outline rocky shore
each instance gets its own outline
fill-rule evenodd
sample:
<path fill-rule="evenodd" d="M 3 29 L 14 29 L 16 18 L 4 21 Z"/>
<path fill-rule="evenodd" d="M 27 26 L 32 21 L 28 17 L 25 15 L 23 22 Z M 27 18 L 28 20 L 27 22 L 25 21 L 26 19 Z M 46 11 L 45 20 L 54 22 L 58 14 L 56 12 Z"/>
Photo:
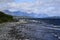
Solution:
<path fill-rule="evenodd" d="M 9 22 L 0 24 L 0 40 L 60 40 L 60 26 L 56 26 L 43 23 L 44 22 L 40 22 L 38 23 L 37 21 L 33 22 L 34 21 L 30 22 L 32 21 L 28 22 Z"/>

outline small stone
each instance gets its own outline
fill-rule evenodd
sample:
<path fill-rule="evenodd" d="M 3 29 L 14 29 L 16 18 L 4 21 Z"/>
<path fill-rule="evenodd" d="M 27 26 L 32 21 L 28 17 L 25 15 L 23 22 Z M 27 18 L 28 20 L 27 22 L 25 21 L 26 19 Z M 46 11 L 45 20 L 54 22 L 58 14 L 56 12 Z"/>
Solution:
<path fill-rule="evenodd" d="M 60 39 L 60 37 L 57 38 Z"/>
<path fill-rule="evenodd" d="M 24 40 L 28 40 L 30 39 L 26 39 Z"/>
<path fill-rule="evenodd" d="M 59 35 L 54 35 L 56 37 Z"/>

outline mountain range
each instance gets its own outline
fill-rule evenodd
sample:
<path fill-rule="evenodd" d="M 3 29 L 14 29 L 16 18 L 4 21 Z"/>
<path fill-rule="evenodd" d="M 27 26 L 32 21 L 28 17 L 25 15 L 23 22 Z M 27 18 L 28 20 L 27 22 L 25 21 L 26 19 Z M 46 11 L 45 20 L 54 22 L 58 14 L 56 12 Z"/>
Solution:
<path fill-rule="evenodd" d="M 5 13 L 8 14 L 15 16 L 26 16 L 34 18 L 44 18 L 49 16 L 47 14 L 39 13 L 41 14 L 31 13 L 23 12 L 19 11 L 11 12 L 8 10 L 4 10 Z"/>

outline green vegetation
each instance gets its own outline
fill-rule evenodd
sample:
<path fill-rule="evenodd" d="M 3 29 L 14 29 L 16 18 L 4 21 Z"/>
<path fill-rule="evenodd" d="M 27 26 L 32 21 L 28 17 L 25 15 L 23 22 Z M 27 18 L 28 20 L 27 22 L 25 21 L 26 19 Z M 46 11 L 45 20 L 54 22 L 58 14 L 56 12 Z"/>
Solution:
<path fill-rule="evenodd" d="M 13 16 L 9 15 L 6 14 L 0 11 L 0 23 L 7 22 L 11 22 L 13 20 Z"/>

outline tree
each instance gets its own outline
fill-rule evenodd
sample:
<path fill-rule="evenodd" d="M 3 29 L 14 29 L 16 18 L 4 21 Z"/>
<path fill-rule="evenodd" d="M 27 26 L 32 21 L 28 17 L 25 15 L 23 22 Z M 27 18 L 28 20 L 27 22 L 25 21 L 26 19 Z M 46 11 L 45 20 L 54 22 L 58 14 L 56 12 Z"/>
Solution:
<path fill-rule="evenodd" d="M 13 16 L 5 14 L 5 13 L 0 11 L 0 23 L 12 21 L 13 20 Z"/>

